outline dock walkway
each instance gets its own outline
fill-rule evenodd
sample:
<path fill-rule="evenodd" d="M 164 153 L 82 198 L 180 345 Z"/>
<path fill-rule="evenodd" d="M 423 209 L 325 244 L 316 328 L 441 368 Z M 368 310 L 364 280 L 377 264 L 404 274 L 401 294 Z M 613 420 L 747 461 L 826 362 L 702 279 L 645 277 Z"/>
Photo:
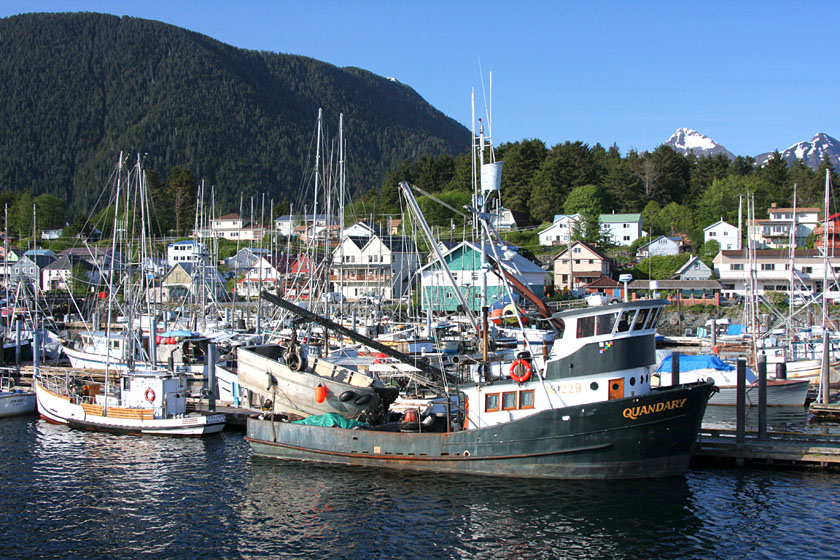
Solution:
<path fill-rule="evenodd" d="M 759 439 L 758 432 L 746 431 L 743 443 L 739 443 L 736 430 L 702 428 L 694 452 L 694 462 L 713 461 L 734 462 L 739 465 L 752 464 L 777 465 L 820 468 L 826 470 L 840 470 L 840 434 L 797 433 L 772 431 L 763 439 Z"/>

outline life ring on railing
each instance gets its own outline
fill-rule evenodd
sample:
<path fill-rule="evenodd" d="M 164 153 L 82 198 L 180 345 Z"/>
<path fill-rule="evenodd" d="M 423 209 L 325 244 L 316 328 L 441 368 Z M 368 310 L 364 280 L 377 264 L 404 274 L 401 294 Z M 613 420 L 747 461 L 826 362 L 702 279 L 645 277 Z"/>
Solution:
<path fill-rule="evenodd" d="M 153 389 L 151 388 L 147 388 L 145 392 L 145 397 L 146 401 L 151 402 L 155 401 L 155 393 Z"/>
<path fill-rule="evenodd" d="M 523 359 L 517 359 L 511 364 L 510 371 L 510 377 L 518 383 L 522 383 L 526 381 L 530 378 L 532 371 L 530 363 Z"/>

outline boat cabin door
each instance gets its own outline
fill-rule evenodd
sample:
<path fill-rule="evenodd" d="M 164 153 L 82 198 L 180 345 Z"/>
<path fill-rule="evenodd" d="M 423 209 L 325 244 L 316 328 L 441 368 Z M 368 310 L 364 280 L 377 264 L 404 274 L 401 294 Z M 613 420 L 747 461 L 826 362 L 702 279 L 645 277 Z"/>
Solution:
<path fill-rule="evenodd" d="M 617 378 L 609 381 L 608 394 L 608 400 L 612 400 L 624 398 L 624 378 Z"/>

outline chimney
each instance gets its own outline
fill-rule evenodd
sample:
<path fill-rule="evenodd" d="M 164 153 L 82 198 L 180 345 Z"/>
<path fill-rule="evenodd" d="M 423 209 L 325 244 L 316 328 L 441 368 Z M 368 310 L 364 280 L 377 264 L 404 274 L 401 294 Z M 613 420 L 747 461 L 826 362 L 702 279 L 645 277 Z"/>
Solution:
<path fill-rule="evenodd" d="M 771 204 L 771 208 L 775 208 L 777 207 L 777 203 L 776 202 L 772 202 Z"/>

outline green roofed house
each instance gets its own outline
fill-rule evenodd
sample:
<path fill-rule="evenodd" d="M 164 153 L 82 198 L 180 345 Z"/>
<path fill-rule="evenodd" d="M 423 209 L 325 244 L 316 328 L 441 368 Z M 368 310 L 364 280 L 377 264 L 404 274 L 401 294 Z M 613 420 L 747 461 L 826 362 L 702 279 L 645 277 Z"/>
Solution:
<path fill-rule="evenodd" d="M 454 278 L 456 284 L 464 295 L 473 312 L 480 312 L 482 283 L 481 256 L 480 246 L 469 242 L 463 242 L 443 253 L 443 257 Z M 503 268 L 524 284 L 539 297 L 544 297 L 546 284 L 549 280 L 549 273 L 536 264 L 519 254 L 517 247 L 487 244 L 487 253 L 490 258 L 498 257 Z M 459 301 L 438 260 L 434 259 L 419 270 L 422 284 L 422 305 L 424 309 L 452 312 L 457 310 Z M 508 295 L 500 278 L 494 272 L 487 272 L 486 277 L 487 281 L 488 303 L 492 305 L 496 300 Z"/>
<path fill-rule="evenodd" d="M 617 245 L 630 245 L 637 239 L 643 236 L 642 227 L 642 216 L 638 213 L 625 213 L 619 214 L 613 213 L 611 214 L 600 214 L 599 219 L 601 231 L 610 236 L 613 242 Z"/>

